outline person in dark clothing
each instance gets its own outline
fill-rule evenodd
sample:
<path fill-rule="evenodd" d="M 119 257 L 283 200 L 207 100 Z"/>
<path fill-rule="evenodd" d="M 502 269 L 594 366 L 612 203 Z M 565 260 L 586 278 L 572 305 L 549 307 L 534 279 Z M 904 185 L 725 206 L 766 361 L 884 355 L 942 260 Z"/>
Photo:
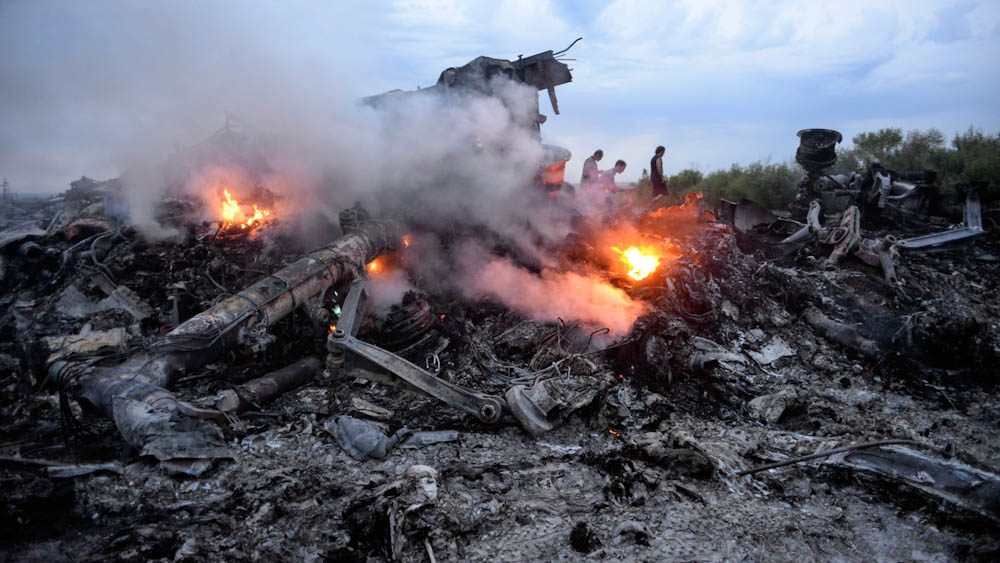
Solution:
<path fill-rule="evenodd" d="M 584 161 L 581 182 L 581 188 L 584 188 L 596 182 L 599 178 L 599 173 L 597 165 L 597 162 L 601 160 L 603 156 L 603 151 L 599 149 Z"/>
<path fill-rule="evenodd" d="M 650 163 L 650 178 L 652 186 L 652 198 L 669 195 L 663 171 L 662 159 L 665 153 L 665 146 L 658 146 L 655 151 Z"/>

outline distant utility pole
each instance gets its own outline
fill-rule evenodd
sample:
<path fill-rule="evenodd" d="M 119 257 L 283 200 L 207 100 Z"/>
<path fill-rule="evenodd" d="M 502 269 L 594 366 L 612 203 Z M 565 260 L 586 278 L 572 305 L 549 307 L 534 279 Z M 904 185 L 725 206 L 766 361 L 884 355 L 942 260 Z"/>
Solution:
<path fill-rule="evenodd" d="M 2 184 L 2 199 L 6 201 L 7 200 L 13 200 L 13 194 L 11 191 L 10 186 L 8 180 L 4 177 Z"/>

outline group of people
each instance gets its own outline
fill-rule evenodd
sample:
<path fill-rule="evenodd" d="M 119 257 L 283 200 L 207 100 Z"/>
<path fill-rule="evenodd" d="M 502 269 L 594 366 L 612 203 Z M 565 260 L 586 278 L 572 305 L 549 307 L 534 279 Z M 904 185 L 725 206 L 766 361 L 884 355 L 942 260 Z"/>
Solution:
<path fill-rule="evenodd" d="M 597 193 L 602 195 L 606 198 L 614 194 L 635 189 L 634 187 L 624 188 L 619 187 L 615 181 L 615 176 L 623 172 L 628 164 L 623 160 L 619 159 L 612 168 L 603 171 L 598 169 L 598 163 L 603 157 L 603 150 L 599 149 L 584 161 L 580 188 L 583 193 Z M 663 172 L 663 157 L 665 153 L 665 147 L 657 146 L 650 162 L 650 179 L 652 186 L 652 196 L 654 201 L 669 194 Z"/>

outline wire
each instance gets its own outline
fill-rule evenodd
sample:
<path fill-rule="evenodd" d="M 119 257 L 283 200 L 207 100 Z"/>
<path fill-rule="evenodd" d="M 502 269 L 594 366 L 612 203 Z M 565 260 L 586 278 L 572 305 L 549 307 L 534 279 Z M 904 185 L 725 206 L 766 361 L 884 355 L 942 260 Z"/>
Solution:
<path fill-rule="evenodd" d="M 580 37 L 575 40 L 566 48 L 560 51 L 556 52 L 553 53 L 553 56 L 565 53 L 566 52 L 571 48 L 578 42 L 584 38 Z"/>

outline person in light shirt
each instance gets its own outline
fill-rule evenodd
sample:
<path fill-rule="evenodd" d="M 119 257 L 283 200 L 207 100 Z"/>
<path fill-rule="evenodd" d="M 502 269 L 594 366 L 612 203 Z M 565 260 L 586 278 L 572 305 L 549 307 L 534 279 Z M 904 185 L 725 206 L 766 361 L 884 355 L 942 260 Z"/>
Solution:
<path fill-rule="evenodd" d="M 622 188 L 617 185 L 614 179 L 615 175 L 622 173 L 626 169 L 627 163 L 623 160 L 618 160 L 613 168 L 600 172 L 597 181 L 597 187 L 607 196 L 612 194 L 630 190 L 635 188 Z"/>

